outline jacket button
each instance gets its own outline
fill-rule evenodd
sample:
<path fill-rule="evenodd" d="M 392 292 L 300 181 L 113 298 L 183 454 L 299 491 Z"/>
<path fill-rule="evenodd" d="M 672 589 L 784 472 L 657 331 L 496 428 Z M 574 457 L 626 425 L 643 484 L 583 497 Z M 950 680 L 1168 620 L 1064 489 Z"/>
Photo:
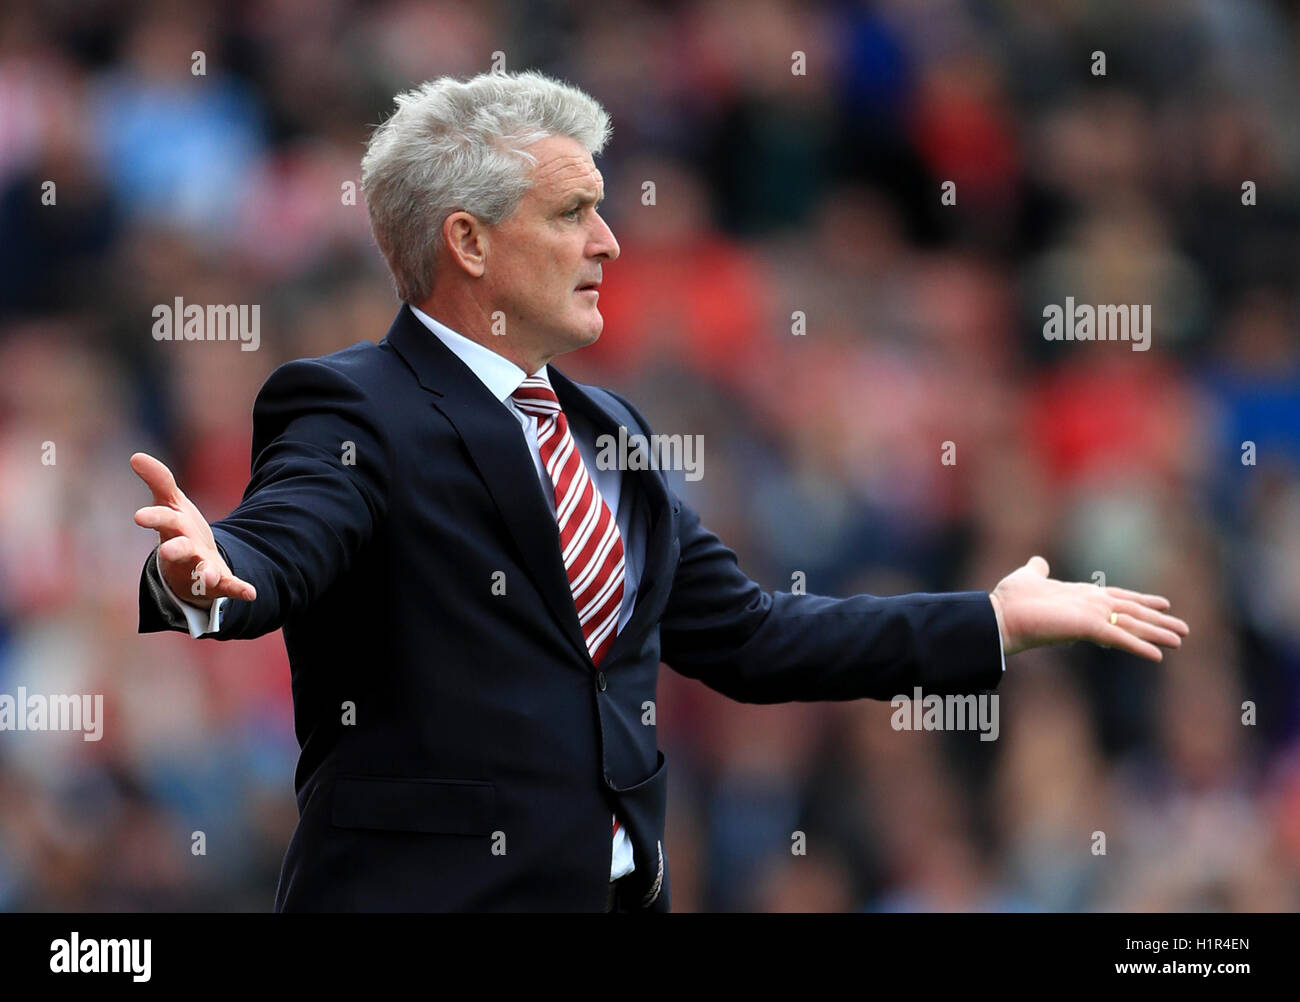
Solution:
<path fill-rule="evenodd" d="M 604 692 L 607 688 L 607 679 L 605 673 L 602 671 L 598 671 L 596 677 L 596 683 L 599 691 Z"/>

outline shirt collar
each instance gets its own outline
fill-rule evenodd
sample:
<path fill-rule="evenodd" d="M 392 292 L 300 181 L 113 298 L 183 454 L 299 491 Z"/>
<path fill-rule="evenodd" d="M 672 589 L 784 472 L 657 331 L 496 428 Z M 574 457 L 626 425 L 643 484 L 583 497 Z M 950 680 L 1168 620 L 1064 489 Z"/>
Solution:
<path fill-rule="evenodd" d="M 498 400 L 504 403 L 529 375 L 525 370 L 496 352 L 458 333 L 414 306 L 410 306 L 411 312 L 457 356 L 480 380 Z M 549 374 L 545 365 L 532 375 L 543 379 L 550 385 Z"/>

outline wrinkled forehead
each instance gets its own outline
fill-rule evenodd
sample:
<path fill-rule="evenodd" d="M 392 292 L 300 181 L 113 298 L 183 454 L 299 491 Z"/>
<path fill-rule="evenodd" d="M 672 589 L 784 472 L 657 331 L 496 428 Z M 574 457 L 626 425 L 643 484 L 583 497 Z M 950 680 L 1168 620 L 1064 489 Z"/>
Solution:
<path fill-rule="evenodd" d="M 533 188 L 539 196 L 547 198 L 561 198 L 581 191 L 598 198 L 603 196 L 603 177 L 595 166 L 590 153 L 575 142 L 563 144 L 543 142 L 533 149 L 538 161 L 533 173 Z"/>

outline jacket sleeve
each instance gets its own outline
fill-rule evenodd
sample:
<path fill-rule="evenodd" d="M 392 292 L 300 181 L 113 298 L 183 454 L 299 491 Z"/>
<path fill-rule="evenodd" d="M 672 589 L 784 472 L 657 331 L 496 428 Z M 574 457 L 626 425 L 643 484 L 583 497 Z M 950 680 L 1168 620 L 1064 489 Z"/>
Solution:
<path fill-rule="evenodd" d="M 926 695 L 969 694 L 999 685 L 1005 668 L 996 616 L 987 592 L 918 593 L 889 597 L 865 595 L 840 598 L 764 590 L 741 571 L 736 554 L 701 524 L 699 516 L 666 486 L 672 503 L 680 510 L 678 529 L 680 558 L 660 625 L 661 657 L 672 669 L 738 701 L 756 703 L 910 697 L 918 685 Z M 606 390 L 625 408 L 645 436 L 651 434 L 647 422 L 632 404 L 620 395 Z"/>
<path fill-rule="evenodd" d="M 673 669 L 739 701 L 756 703 L 912 696 L 915 685 L 928 694 L 965 694 L 996 687 L 1003 673 L 1000 636 L 989 595 L 981 591 L 877 597 L 863 594 L 841 599 L 763 590 L 740 570 L 735 553 L 703 526 L 694 511 L 682 503 L 679 533 L 681 556 L 661 625 L 662 659 Z"/>
<path fill-rule="evenodd" d="M 311 604 L 345 573 L 385 516 L 392 463 L 389 445 L 374 407 L 357 383 L 337 368 L 312 358 L 288 362 L 271 373 L 254 403 L 251 477 L 239 505 L 226 517 L 211 524 L 213 535 L 232 572 L 257 588 L 255 601 L 229 600 L 215 639 L 249 639 L 273 631 Z M 142 575 L 140 632 L 185 628 L 183 616 L 162 604 L 148 563 Z"/>

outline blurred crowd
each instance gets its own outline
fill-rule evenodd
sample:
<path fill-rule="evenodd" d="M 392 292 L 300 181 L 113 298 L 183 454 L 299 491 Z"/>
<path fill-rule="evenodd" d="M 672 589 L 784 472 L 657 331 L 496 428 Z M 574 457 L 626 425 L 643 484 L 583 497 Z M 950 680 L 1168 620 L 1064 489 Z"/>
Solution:
<path fill-rule="evenodd" d="M 397 307 L 358 192 L 360 152 L 397 91 L 435 76 L 535 67 L 587 89 L 613 116 L 602 210 L 623 250 L 605 269 L 600 342 L 554 363 L 570 376 L 627 394 L 660 432 L 703 435 L 704 478 L 678 488 L 763 587 L 834 595 L 985 589 L 1038 552 L 1057 576 L 1167 594 L 1192 637 L 1158 664 L 1080 644 L 1017 655 L 1000 687 L 1000 738 L 894 730 L 882 701 L 745 706 L 663 670 L 657 717 L 670 772 L 668 848 L 675 910 L 1297 910 L 1300 892 L 1300 5 L 1266 0 L 789 2 L 640 4 L 257 0 L 184 4 L 8 0 L 0 17 L 0 692 L 104 693 L 105 736 L 0 732 L 0 910 L 268 910 L 295 815 L 289 668 L 279 634 L 236 644 L 136 632 L 139 569 L 157 538 L 131 522 L 149 496 L 126 462 L 134 450 L 159 455 L 210 520 L 236 506 L 248 478 L 251 400 L 278 363 L 384 337 Z M 193 303 L 261 304 L 260 347 L 153 340 L 151 308 L 180 296 Z M 1070 295 L 1079 303 L 1152 305 L 1151 345 L 1046 341 L 1042 309 Z"/>

